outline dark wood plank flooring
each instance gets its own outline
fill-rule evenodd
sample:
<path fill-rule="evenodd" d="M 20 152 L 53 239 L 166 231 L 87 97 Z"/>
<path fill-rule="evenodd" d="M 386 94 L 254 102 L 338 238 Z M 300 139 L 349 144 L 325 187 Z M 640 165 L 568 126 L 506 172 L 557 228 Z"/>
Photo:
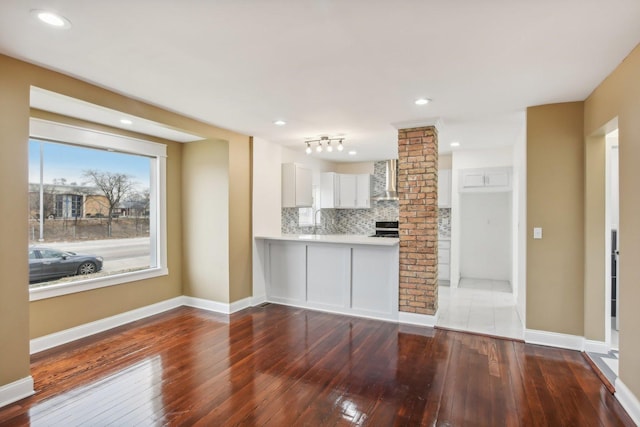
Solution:
<path fill-rule="evenodd" d="M 345 425 L 392 426 L 430 425 L 464 426 L 630 426 L 634 424 L 579 353 L 475 335 L 334 315 L 271 304 L 242 311 L 229 317 L 190 308 L 180 308 L 32 356 L 32 373 L 37 394 L 0 409 L 0 425 L 94 426 L 113 425 L 289 426 L 294 425 L 323 426 Z"/>

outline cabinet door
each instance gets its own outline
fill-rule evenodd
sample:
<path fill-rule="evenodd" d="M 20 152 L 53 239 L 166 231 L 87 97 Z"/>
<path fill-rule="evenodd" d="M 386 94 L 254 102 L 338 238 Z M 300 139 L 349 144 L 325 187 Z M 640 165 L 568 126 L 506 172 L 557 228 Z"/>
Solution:
<path fill-rule="evenodd" d="M 438 170 L 438 207 L 450 207 L 451 203 L 451 171 L 449 168 L 444 170 Z"/>
<path fill-rule="evenodd" d="M 300 303 L 306 301 L 306 291 L 305 287 L 306 277 L 306 245 L 300 243 L 282 242 L 270 242 L 268 248 L 268 278 L 266 291 L 267 297 L 276 302 L 293 303 Z"/>
<path fill-rule="evenodd" d="M 385 247 L 361 245 L 354 247 L 352 251 L 352 291 L 351 309 L 364 314 L 387 317 L 397 312 L 398 284 L 398 247 Z"/>
<path fill-rule="evenodd" d="M 349 174 L 338 174 L 338 203 L 336 207 L 341 208 L 355 208 L 357 195 L 356 194 L 356 176 Z"/>
<path fill-rule="evenodd" d="M 307 303 L 312 306 L 319 307 L 336 307 L 343 308 L 349 306 L 349 296 L 351 272 L 350 267 L 350 247 L 343 245 L 319 244 L 312 244 L 307 246 L 306 282 L 307 286 Z"/>
<path fill-rule="evenodd" d="M 494 171 L 487 171 L 485 174 L 485 187 L 509 187 L 509 175 L 508 171 L 504 170 L 496 170 Z"/>
<path fill-rule="evenodd" d="M 321 173 L 320 200 L 320 207 L 323 209 L 332 209 L 336 207 L 337 198 L 336 189 L 337 185 L 337 181 L 336 174 L 332 172 Z"/>
<path fill-rule="evenodd" d="M 356 202 L 356 208 L 371 208 L 371 198 L 372 176 L 369 174 L 357 174 L 356 177 L 356 189 L 357 193 Z"/>
<path fill-rule="evenodd" d="M 438 242 L 438 280 L 450 280 L 450 241 L 440 240 Z"/>
<path fill-rule="evenodd" d="M 282 207 L 311 207 L 313 203 L 312 192 L 312 170 L 299 165 L 298 164 L 282 164 Z"/>
<path fill-rule="evenodd" d="M 462 171 L 462 184 L 463 188 L 471 188 L 484 187 L 485 183 L 485 175 L 483 171 L 473 170 L 475 171 Z"/>
<path fill-rule="evenodd" d="M 296 200 L 296 207 L 310 207 L 313 205 L 312 188 L 312 170 L 303 167 L 297 166 L 296 169 L 296 186 L 295 190 Z"/>
<path fill-rule="evenodd" d="M 450 280 L 450 264 L 440 264 L 439 262 L 438 267 L 438 279 L 441 280 Z"/>

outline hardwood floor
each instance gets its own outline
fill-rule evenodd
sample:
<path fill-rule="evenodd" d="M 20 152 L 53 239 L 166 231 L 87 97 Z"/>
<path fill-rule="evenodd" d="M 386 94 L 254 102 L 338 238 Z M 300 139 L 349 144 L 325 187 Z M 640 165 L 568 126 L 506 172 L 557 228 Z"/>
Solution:
<path fill-rule="evenodd" d="M 587 364 L 580 353 L 469 334 L 340 316 L 270 304 L 238 312 L 229 318 L 192 308 L 181 308 L 32 356 L 32 369 L 37 394 L 0 410 L 0 425 L 102 426 L 159 425 L 333 426 L 338 425 L 399 426 L 422 425 L 473 426 L 632 426 L 632 421 Z"/>

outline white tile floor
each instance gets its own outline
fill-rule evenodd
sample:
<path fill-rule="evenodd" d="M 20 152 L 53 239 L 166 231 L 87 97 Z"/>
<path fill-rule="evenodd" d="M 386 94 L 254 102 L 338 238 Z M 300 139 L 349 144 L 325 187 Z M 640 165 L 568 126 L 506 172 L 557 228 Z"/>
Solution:
<path fill-rule="evenodd" d="M 509 282 L 479 279 L 461 279 L 458 289 L 444 286 L 439 286 L 439 315 L 437 326 L 459 330 L 476 332 L 519 339 L 524 339 L 524 330 L 516 309 L 516 305 Z"/>

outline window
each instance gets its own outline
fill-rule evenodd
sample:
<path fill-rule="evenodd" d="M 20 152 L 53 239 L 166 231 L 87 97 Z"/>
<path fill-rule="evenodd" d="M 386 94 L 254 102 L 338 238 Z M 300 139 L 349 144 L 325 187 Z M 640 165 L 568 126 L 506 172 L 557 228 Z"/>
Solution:
<path fill-rule="evenodd" d="M 298 208 L 298 224 L 300 227 L 311 226 L 321 224 L 320 197 L 320 190 L 318 186 L 313 186 L 312 193 L 313 191 L 312 207 L 306 208 Z"/>
<path fill-rule="evenodd" d="M 54 217 L 67 218 L 77 218 L 83 216 L 83 206 L 84 204 L 82 195 L 72 194 L 53 194 L 55 200 Z M 37 141 L 30 141 L 31 145 Z M 34 197 L 29 199 L 33 201 Z"/>
<path fill-rule="evenodd" d="M 165 189 L 166 149 L 164 145 L 37 119 L 31 119 L 29 150 L 29 195 L 30 211 L 29 284 L 31 301 L 168 274 L 166 263 Z"/>

